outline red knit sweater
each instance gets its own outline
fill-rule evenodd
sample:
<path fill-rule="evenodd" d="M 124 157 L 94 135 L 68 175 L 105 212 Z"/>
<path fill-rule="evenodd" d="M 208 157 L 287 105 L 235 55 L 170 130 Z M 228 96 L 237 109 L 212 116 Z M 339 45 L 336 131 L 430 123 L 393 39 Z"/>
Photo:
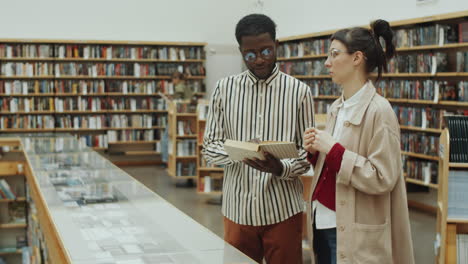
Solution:
<path fill-rule="evenodd" d="M 336 195 L 336 175 L 340 169 L 343 156 L 345 149 L 340 143 L 336 143 L 325 157 L 325 161 L 317 184 L 312 197 L 312 201 L 318 200 L 322 204 L 331 210 L 336 211 L 335 207 Z M 311 164 L 315 166 L 318 158 L 319 153 L 318 150 L 315 154 L 307 153 L 307 159 Z"/>

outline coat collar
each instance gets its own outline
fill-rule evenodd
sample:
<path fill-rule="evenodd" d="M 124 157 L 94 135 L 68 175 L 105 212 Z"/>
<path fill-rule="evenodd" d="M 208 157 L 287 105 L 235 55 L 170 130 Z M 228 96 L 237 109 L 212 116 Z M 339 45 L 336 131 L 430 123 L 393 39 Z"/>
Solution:
<path fill-rule="evenodd" d="M 373 98 L 376 93 L 376 90 L 374 86 L 371 81 L 368 81 L 366 86 L 362 88 L 362 93 L 360 97 L 358 105 L 354 113 L 356 113 L 350 118 L 349 122 L 353 124 L 354 125 L 358 125 L 360 124 L 369 105 Z M 343 105 L 343 101 L 342 94 L 341 98 L 340 98 L 333 103 L 330 109 L 330 112 L 333 117 L 336 117 L 339 110 Z"/>

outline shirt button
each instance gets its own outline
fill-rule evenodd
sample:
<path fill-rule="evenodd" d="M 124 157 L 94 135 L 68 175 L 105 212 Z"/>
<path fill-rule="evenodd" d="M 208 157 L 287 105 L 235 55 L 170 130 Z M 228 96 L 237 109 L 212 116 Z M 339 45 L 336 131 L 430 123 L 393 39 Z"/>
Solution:
<path fill-rule="evenodd" d="M 341 206 L 344 206 L 346 203 L 343 199 L 340 203 Z"/>
<path fill-rule="evenodd" d="M 345 230 L 345 227 L 344 226 L 340 226 L 339 230 L 342 232 L 346 231 Z"/>
<path fill-rule="evenodd" d="M 345 127 L 349 127 L 350 126 L 350 122 L 349 121 L 345 121 L 344 124 Z"/>
<path fill-rule="evenodd" d="M 344 253 L 340 253 L 340 258 L 343 259 L 346 257 Z"/>

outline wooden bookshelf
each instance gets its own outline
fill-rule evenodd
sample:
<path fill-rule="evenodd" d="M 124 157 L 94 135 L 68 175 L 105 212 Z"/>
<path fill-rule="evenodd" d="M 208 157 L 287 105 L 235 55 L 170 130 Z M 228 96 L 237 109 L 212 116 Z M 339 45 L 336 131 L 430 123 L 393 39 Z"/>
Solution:
<path fill-rule="evenodd" d="M 426 128 L 415 127 L 409 126 L 404 126 L 402 125 L 400 126 L 401 130 L 415 131 L 419 132 L 423 132 L 439 134 L 442 133 L 442 129 Z"/>
<path fill-rule="evenodd" d="M 406 52 L 435 50 L 467 48 L 468 47 L 468 43 L 450 43 L 452 44 L 436 45 L 423 45 L 419 46 L 407 47 L 397 48 L 396 51 L 399 52 Z M 290 57 L 288 58 L 284 57 L 280 57 L 276 60 L 281 61 L 288 61 L 303 60 L 320 59 L 327 58 L 327 54 L 319 54 L 315 55 L 308 55 L 300 57 Z"/>
<path fill-rule="evenodd" d="M 18 197 L 15 199 L 0 199 L 0 203 L 18 202 L 22 202 L 26 201 L 26 198 L 24 197 Z"/>
<path fill-rule="evenodd" d="M 6 66 L 4 72 L 0 72 L 0 97 L 22 100 L 29 98 L 60 99 L 66 109 L 57 110 L 56 102 L 49 103 L 49 110 L 39 111 L 35 110 L 7 112 L 2 111 L 1 115 L 24 116 L 19 118 L 43 118 L 42 115 L 49 115 L 56 127 L 52 129 L 31 129 L 15 127 L 5 128 L 6 132 L 24 133 L 51 132 L 69 132 L 81 137 L 86 137 L 92 146 L 104 149 L 108 147 L 105 143 L 113 138 L 132 139 L 145 134 L 144 138 L 151 137 L 159 142 L 162 127 L 166 127 L 167 107 L 156 105 L 152 108 L 141 106 L 141 102 L 148 99 L 153 102 L 158 100 L 166 101 L 165 93 L 172 73 L 182 67 L 187 74 L 187 84 L 196 83 L 199 88 L 196 92 L 204 95 L 203 84 L 206 74 L 204 67 L 206 61 L 204 52 L 205 42 L 167 42 L 133 41 L 77 40 L 42 39 L 0 39 L 0 63 L 12 65 L 10 71 Z M 101 122 L 102 129 L 81 129 L 64 128 L 57 120 L 73 120 L 78 114 L 80 123 L 91 119 L 93 115 L 103 115 L 108 118 L 113 115 L 139 115 L 142 119 L 136 122 L 145 122 L 144 115 L 152 115 L 152 126 L 139 125 L 126 128 L 114 127 L 97 117 L 97 122 Z M 92 107 L 76 108 L 66 107 L 73 101 L 77 105 L 80 100 L 88 100 L 87 98 L 97 99 L 101 106 L 96 111 L 86 110 Z M 6 93 L 2 90 L 5 84 L 19 81 L 28 85 L 28 91 L 17 91 L 17 87 Z M 108 99 L 124 105 L 115 110 L 107 104 Z M 130 100 L 137 100 L 137 110 L 126 109 Z M 135 122 L 130 117 L 128 116 L 128 122 Z M 31 64 L 35 70 L 28 71 Z"/>
<path fill-rule="evenodd" d="M 27 215 L 26 211 L 28 207 L 28 202 L 26 198 L 25 162 L 17 161 L 17 154 L 20 150 L 21 146 L 18 140 L 6 138 L 0 138 L 0 147 L 8 146 L 11 149 L 0 157 L 0 179 L 5 180 L 7 186 L 3 185 L 2 188 L 2 192 L 4 195 L 8 195 L 6 190 L 9 190 L 14 193 L 15 198 L 13 199 L 4 197 L 0 194 L 0 243 L 3 247 L 0 247 L 0 257 L 6 261 L 6 263 L 16 263 L 17 258 L 21 260 L 21 249 L 17 249 L 17 237 L 19 236 L 27 238 Z M 19 221 L 19 219 L 14 219 L 10 218 L 12 212 L 10 211 L 13 204 L 15 205 L 13 210 L 16 212 L 17 210 L 25 212 L 21 214 L 21 218 L 24 213 L 24 221 Z"/>
<path fill-rule="evenodd" d="M 437 161 L 440 159 L 436 156 L 427 155 L 421 154 L 410 152 L 408 152 L 402 151 L 402 155 L 406 155 L 407 156 L 421 159 Z"/>
<path fill-rule="evenodd" d="M 168 164 L 167 173 L 173 178 L 179 180 L 195 180 L 196 178 L 197 169 L 196 140 L 198 134 L 197 130 L 196 121 L 197 114 L 190 111 L 195 111 L 196 106 L 192 106 L 189 101 L 179 100 L 169 101 L 168 108 L 168 139 L 169 143 Z"/>
<path fill-rule="evenodd" d="M 20 249 L 19 249 L 12 251 L 1 251 L 1 247 L 0 250 L 0 256 L 4 256 L 16 254 L 22 254 L 22 250 Z"/>
<path fill-rule="evenodd" d="M 410 178 L 406 178 L 406 182 L 407 182 L 418 185 L 423 186 L 429 187 L 434 189 L 438 189 L 438 185 L 436 184 L 430 183 L 426 183 L 420 180 Z"/>
<path fill-rule="evenodd" d="M 418 134 L 422 137 L 429 137 L 430 142 L 441 134 L 443 121 L 435 119 L 441 118 L 445 112 L 468 111 L 468 102 L 461 98 L 456 101 L 448 101 L 457 99 L 448 96 L 450 89 L 441 84 L 447 83 L 456 89 L 451 93 L 459 95 L 459 82 L 467 80 L 468 74 L 467 70 L 457 70 L 457 52 L 468 52 L 468 42 L 451 43 L 444 35 L 442 45 L 435 29 L 432 43 L 428 38 L 411 42 L 418 45 L 410 46 L 409 40 L 406 45 L 402 40 L 397 48 L 397 56 L 407 56 L 419 54 L 433 54 L 440 53 L 445 54 L 448 62 L 447 68 L 434 73 L 428 72 L 431 67 L 426 67 L 425 72 L 418 72 L 418 67 L 398 67 L 398 61 L 394 61 L 394 66 L 392 72 L 382 74 L 382 80 L 388 83 L 379 87 L 378 83 L 374 83 L 378 90 L 387 95 L 387 99 L 395 107 L 395 111 L 401 111 L 400 115 L 412 111 L 413 117 L 412 121 L 400 120 L 401 130 L 406 136 Z M 280 65 L 280 69 L 306 82 L 311 88 L 314 96 L 315 113 L 325 113 L 333 100 L 337 99 L 342 90 L 338 87 L 331 85 L 331 77 L 326 70 L 315 65 L 319 62 L 323 64 L 327 57 L 328 41 L 332 34 L 340 29 L 336 29 L 288 37 L 279 39 L 278 60 Z M 455 25 L 468 19 L 468 10 L 464 11 L 390 22 L 393 31 L 414 29 L 438 24 L 443 25 Z M 431 164 L 430 169 L 434 170 L 432 164 L 439 161 L 438 157 L 409 152 L 402 152 L 408 172 L 414 167 L 408 165 L 427 166 L 422 163 Z M 420 128 L 422 122 L 414 120 L 421 120 L 424 115 L 422 109 L 425 109 L 428 128 Z M 412 184 L 422 185 L 418 181 L 407 180 Z M 390 86 L 392 80 L 394 84 L 406 82 L 397 86 Z M 439 113 L 438 117 L 431 116 L 434 113 Z M 419 94 L 413 91 L 419 87 Z M 371 78 L 375 78 L 377 74 L 371 74 Z M 402 90 L 406 88 L 412 91 Z M 433 144 L 438 145 L 437 140 Z M 366 24 L 365 29 L 370 27 Z M 414 84 L 419 81 L 418 86 Z"/>
<path fill-rule="evenodd" d="M 224 175 L 224 168 L 218 167 L 213 167 L 206 163 L 201 152 L 203 148 L 203 141 L 204 133 L 206 125 L 206 120 L 208 112 L 208 108 L 209 104 L 208 100 L 199 100 L 197 108 L 197 129 L 198 133 L 197 142 L 197 186 L 197 193 L 211 196 L 220 197 L 222 194 L 222 183 Z"/>
<path fill-rule="evenodd" d="M 450 137 L 448 129 L 444 129 L 440 138 L 440 142 L 439 179 L 439 187 L 437 201 L 438 206 L 437 215 L 437 233 L 436 244 L 439 245 L 436 249 L 436 264 L 451 263 L 457 263 L 457 247 L 456 240 L 457 234 L 468 234 L 468 219 L 463 219 L 449 218 L 448 214 L 449 202 L 448 197 L 449 191 L 449 179 L 450 171 L 457 170 L 468 171 L 468 164 L 464 163 L 458 163 L 450 162 Z"/>

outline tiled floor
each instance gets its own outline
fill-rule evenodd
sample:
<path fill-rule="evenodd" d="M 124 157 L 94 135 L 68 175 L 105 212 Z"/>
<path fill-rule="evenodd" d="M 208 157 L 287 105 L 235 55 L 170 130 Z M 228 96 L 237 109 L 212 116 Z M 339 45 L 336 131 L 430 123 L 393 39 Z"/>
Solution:
<path fill-rule="evenodd" d="M 180 187 L 176 187 L 176 182 L 166 174 L 165 170 L 160 167 L 123 167 L 130 174 L 185 213 L 221 237 L 223 236 L 223 230 L 221 210 L 219 205 L 213 205 L 205 202 L 210 198 L 203 195 L 197 194 L 195 188 Z M 434 251 L 433 243 L 435 236 L 435 216 L 429 215 L 415 211 L 410 211 L 411 225 L 414 245 L 416 264 L 429 264 L 434 263 Z"/>

